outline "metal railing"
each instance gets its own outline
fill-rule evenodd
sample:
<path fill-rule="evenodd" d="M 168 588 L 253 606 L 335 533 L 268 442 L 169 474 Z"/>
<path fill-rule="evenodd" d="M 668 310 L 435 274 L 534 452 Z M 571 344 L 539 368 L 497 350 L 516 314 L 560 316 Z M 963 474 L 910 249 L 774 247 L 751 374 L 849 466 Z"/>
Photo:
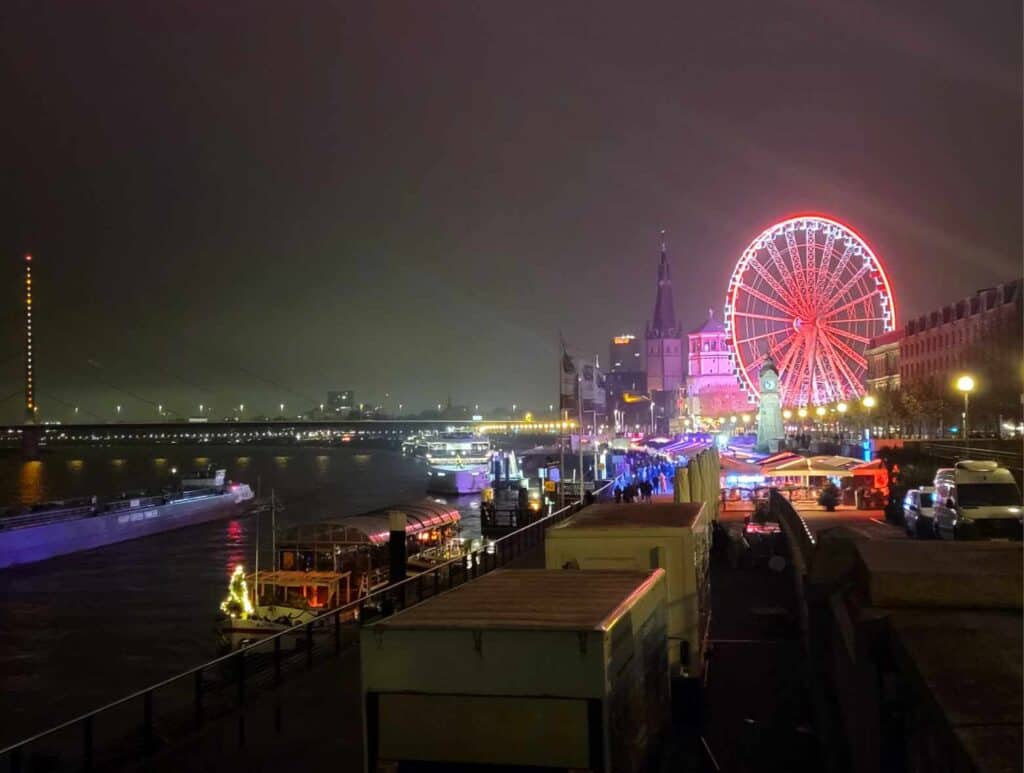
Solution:
<path fill-rule="evenodd" d="M 300 624 L 133 693 L 0 750 L 0 760 L 5 760 L 11 773 L 41 769 L 90 771 L 138 761 L 178 742 L 189 739 L 213 721 L 244 709 L 255 697 L 281 687 L 289 678 L 305 673 L 326 658 L 338 656 L 357 642 L 360 626 L 393 613 L 508 564 L 542 544 L 546 529 L 581 509 L 584 501 L 576 501 L 487 545 L 325 613 L 311 622 Z M 245 722 L 238 722 L 239 745 L 244 745 Z M 610 482 L 593 493 L 599 496 L 609 491 Z"/>

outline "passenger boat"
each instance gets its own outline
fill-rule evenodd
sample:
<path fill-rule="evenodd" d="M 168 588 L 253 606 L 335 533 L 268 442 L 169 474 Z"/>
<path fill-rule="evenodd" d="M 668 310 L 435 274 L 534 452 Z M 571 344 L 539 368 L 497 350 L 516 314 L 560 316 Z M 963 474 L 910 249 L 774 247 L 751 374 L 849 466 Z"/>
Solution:
<path fill-rule="evenodd" d="M 247 574 L 237 566 L 230 581 L 228 598 L 221 604 L 222 620 L 220 627 L 223 642 L 233 648 L 314 620 L 324 613 L 353 602 L 388 584 L 389 568 L 390 514 L 399 510 L 406 515 L 406 550 L 410 575 L 462 554 L 459 533 L 460 514 L 457 509 L 430 499 L 380 509 L 364 514 L 293 526 L 275 535 L 274 571 Z"/>
<path fill-rule="evenodd" d="M 490 485 L 492 452 L 490 443 L 487 439 L 469 435 L 458 435 L 448 434 L 427 442 L 428 476 L 428 491 L 433 493 L 454 494 L 464 494 L 481 492 Z"/>

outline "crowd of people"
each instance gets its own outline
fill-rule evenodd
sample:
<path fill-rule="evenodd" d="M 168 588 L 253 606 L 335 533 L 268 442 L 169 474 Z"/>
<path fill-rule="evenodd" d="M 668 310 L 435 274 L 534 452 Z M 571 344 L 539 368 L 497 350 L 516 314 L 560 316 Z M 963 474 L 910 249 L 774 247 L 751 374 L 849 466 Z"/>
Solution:
<path fill-rule="evenodd" d="M 651 502 L 654 494 L 670 493 L 674 473 L 673 465 L 667 461 L 653 459 L 645 456 L 636 460 L 635 466 L 631 464 L 632 472 L 622 474 L 613 489 L 614 498 L 616 503 Z"/>

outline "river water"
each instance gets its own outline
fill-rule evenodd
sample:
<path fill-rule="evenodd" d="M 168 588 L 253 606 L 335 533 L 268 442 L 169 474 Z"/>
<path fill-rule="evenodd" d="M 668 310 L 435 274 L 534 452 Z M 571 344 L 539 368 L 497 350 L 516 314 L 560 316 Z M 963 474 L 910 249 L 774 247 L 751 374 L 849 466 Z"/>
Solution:
<path fill-rule="evenodd" d="M 0 747 L 217 656 L 216 615 L 234 565 L 252 566 L 256 545 L 256 516 L 214 522 L 0 572 Z M 172 468 L 184 472 L 211 464 L 228 469 L 228 478 L 260 486 L 265 496 L 273 489 L 285 507 L 278 515 L 278 527 L 357 513 L 425 496 L 426 476 L 422 463 L 391 451 L 302 447 L 254 448 L 162 446 L 55 450 L 46 453 L 40 461 L 25 462 L 13 454 L 0 457 L 0 503 L 26 503 L 97 494 L 103 497 L 132 489 L 161 487 L 172 482 Z M 463 513 L 463 536 L 479 535 L 478 498 L 461 497 L 453 501 Z M 261 563 L 270 561 L 270 514 L 261 515 Z"/>

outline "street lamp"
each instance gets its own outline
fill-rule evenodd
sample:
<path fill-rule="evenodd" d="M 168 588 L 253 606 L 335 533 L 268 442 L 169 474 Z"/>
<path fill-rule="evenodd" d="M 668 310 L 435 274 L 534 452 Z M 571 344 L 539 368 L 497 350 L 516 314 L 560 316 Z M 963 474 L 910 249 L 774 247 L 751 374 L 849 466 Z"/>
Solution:
<path fill-rule="evenodd" d="M 974 390 L 976 384 L 974 378 L 969 375 L 962 375 L 957 380 L 955 384 L 957 390 L 963 392 L 964 402 L 963 419 L 962 423 L 963 437 L 966 446 L 968 439 L 968 422 L 969 396 L 970 392 Z"/>
<path fill-rule="evenodd" d="M 118 418 L 120 417 L 122 406 L 118 404 L 117 406 L 116 404 L 116 411 Z"/>
<path fill-rule="evenodd" d="M 200 416 L 202 416 L 204 412 L 204 404 L 200 403 L 198 407 L 199 407 L 199 412 Z"/>
<path fill-rule="evenodd" d="M 806 418 L 808 414 L 807 409 L 802 407 L 798 411 L 798 415 L 801 419 L 805 419 Z"/>
<path fill-rule="evenodd" d="M 871 420 L 871 410 L 878 403 L 874 396 L 869 394 L 864 397 L 862 401 L 862 405 L 866 409 L 868 416 L 868 437 L 871 437 L 873 433 L 873 428 Z"/>
<path fill-rule="evenodd" d="M 284 416 L 285 404 L 283 402 L 279 404 L 280 414 L 280 415 Z"/>
<path fill-rule="evenodd" d="M 788 420 L 792 418 L 792 411 L 789 409 L 785 409 L 783 412 L 783 419 Z"/>

